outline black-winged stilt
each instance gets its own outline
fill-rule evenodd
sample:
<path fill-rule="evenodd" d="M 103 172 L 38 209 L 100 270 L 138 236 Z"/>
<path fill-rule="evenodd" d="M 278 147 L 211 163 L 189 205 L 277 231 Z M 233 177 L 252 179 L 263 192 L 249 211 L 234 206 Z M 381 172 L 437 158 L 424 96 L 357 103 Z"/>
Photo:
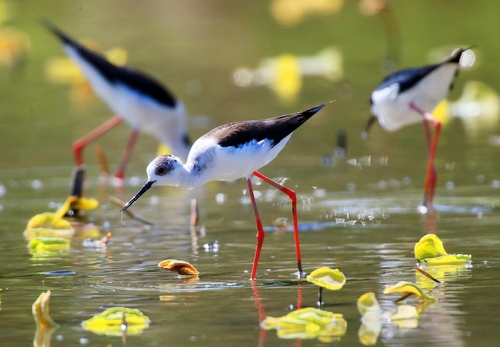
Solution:
<path fill-rule="evenodd" d="M 148 181 L 141 189 L 121 210 L 122 212 L 132 205 L 139 197 L 154 185 L 164 185 L 179 186 L 190 189 L 201 186 L 210 181 L 229 181 L 242 177 L 246 179 L 249 193 L 253 206 L 257 227 L 257 245 L 251 275 L 255 279 L 261 249 L 264 239 L 264 232 L 256 204 L 251 181 L 252 174 L 288 195 L 292 204 L 292 208 L 296 253 L 298 262 L 299 276 L 303 275 L 302 271 L 296 207 L 296 193 L 292 190 L 281 185 L 256 171 L 273 160 L 284 147 L 296 129 L 327 104 L 323 104 L 305 111 L 262 120 L 254 120 L 229 123 L 215 128 L 198 139 L 192 146 L 185 164 L 177 157 L 170 155 L 159 156 L 150 163 L 147 168 Z"/>
<path fill-rule="evenodd" d="M 371 95 L 371 116 L 363 133 L 364 138 L 376 118 L 385 130 L 392 132 L 405 126 L 423 121 L 428 149 L 429 157 L 424 188 L 424 207 L 432 207 L 435 186 L 437 177 L 434 166 L 434 161 L 441 125 L 440 121 L 433 117 L 430 112 L 444 99 L 453 86 L 454 80 L 458 73 L 460 58 L 467 49 L 459 49 L 448 59 L 441 63 L 420 67 L 401 70 L 387 76 Z M 434 133 L 432 139 L 429 123 L 434 124 Z"/>
<path fill-rule="evenodd" d="M 125 120 L 133 129 L 115 177 L 122 180 L 127 162 L 140 130 L 152 135 L 170 147 L 175 154 L 186 160 L 190 147 L 190 143 L 186 130 L 186 118 L 184 105 L 177 99 L 163 86 L 152 78 L 141 72 L 130 68 L 117 66 L 111 63 L 103 56 L 83 46 L 71 38 L 50 22 L 42 20 L 43 24 L 60 39 L 67 55 L 77 64 L 92 86 L 94 90 L 113 111 L 117 115 L 112 118 L 85 136 L 74 142 L 73 147 L 73 152 L 77 166 L 83 165 L 82 151 L 86 145 Z"/>

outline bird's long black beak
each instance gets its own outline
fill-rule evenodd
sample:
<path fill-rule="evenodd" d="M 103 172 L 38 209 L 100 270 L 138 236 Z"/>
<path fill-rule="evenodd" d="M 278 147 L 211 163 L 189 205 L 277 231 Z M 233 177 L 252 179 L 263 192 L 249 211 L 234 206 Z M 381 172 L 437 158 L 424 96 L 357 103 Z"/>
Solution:
<path fill-rule="evenodd" d="M 120 212 L 124 212 L 127 209 L 134 203 L 138 200 L 140 196 L 142 196 L 145 192 L 151 188 L 151 186 L 157 181 L 148 181 L 132 199 L 120 210 Z"/>
<path fill-rule="evenodd" d="M 371 115 L 366 125 L 364 130 L 361 135 L 362 138 L 365 139 L 367 137 L 369 129 L 370 129 L 373 124 L 377 119 L 377 117 Z"/>

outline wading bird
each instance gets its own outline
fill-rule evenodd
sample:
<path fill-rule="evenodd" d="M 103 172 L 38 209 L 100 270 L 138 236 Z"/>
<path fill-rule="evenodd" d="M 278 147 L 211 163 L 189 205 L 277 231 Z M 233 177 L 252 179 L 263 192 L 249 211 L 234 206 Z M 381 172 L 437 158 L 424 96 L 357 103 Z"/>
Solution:
<path fill-rule="evenodd" d="M 68 36 L 50 22 L 43 19 L 42 23 L 61 40 L 65 52 L 77 65 L 88 80 L 95 92 L 111 109 L 116 115 L 88 134 L 73 143 L 73 153 L 77 167 L 83 164 L 82 152 L 85 146 L 119 124 L 124 120 L 132 127 L 132 131 L 115 177 L 119 180 L 119 184 L 123 183 L 124 172 L 139 132 L 143 131 L 152 135 L 171 148 L 173 152 L 181 158 L 186 159 L 190 148 L 190 143 L 186 130 L 186 118 L 184 105 L 177 99 L 164 87 L 152 78 L 141 72 L 130 68 L 117 66 L 111 63 L 103 56 L 98 53 L 83 46 Z"/>
<path fill-rule="evenodd" d="M 141 190 L 121 209 L 121 213 L 129 207 L 143 194 L 154 185 L 165 185 L 178 186 L 191 189 L 201 186 L 210 181 L 230 181 L 242 177 L 246 179 L 249 193 L 253 206 L 257 227 L 257 244 L 250 278 L 255 279 L 261 249 L 264 239 L 264 232 L 255 199 L 251 179 L 252 174 L 286 194 L 291 199 L 296 252 L 300 277 L 302 272 L 296 205 L 296 193 L 292 190 L 281 185 L 256 171 L 273 160 L 284 147 L 296 129 L 327 104 L 323 104 L 305 111 L 262 120 L 254 120 L 229 123 L 215 128 L 198 139 L 192 146 L 185 164 L 177 157 L 170 155 L 165 155 L 155 158 L 146 168 L 148 180 Z"/>
<path fill-rule="evenodd" d="M 437 147 L 441 124 L 430 112 L 444 99 L 452 88 L 459 69 L 460 58 L 467 49 L 459 49 L 448 59 L 441 63 L 421 67 L 404 69 L 387 76 L 371 95 L 371 115 L 363 134 L 364 138 L 376 118 L 384 129 L 391 132 L 411 124 L 423 122 L 424 125 L 429 156 L 424 189 L 424 200 L 423 205 L 428 208 L 432 207 L 434 193 L 437 177 L 434 165 L 434 160 Z M 434 131 L 432 138 L 429 123 L 433 123 Z"/>

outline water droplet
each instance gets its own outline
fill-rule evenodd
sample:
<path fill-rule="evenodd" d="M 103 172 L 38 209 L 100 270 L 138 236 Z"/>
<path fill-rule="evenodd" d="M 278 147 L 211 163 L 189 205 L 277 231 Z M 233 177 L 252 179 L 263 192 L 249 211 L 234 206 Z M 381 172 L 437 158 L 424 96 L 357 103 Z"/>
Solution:
<path fill-rule="evenodd" d="M 428 210 L 428 208 L 422 205 L 420 206 L 418 206 L 417 211 L 422 214 L 426 214 Z"/>
<path fill-rule="evenodd" d="M 43 188 L 43 182 L 41 180 L 37 179 L 31 181 L 30 185 L 32 189 L 37 190 L 39 190 Z"/>
<path fill-rule="evenodd" d="M 89 340 L 86 338 L 80 338 L 79 340 L 80 344 L 81 344 L 85 345 L 89 343 Z"/>
<path fill-rule="evenodd" d="M 226 195 L 222 193 L 217 193 L 215 199 L 217 204 L 221 205 L 222 204 L 226 201 Z"/>
<path fill-rule="evenodd" d="M 498 180 L 493 180 L 491 183 L 492 188 L 496 189 L 500 188 L 500 181 Z"/>
<path fill-rule="evenodd" d="M 160 200 L 160 198 L 156 195 L 152 195 L 154 196 L 151 196 L 149 200 L 149 204 L 152 206 L 157 206 L 159 204 Z"/>
<path fill-rule="evenodd" d="M 455 189 L 454 188 L 455 185 L 454 182 L 449 181 L 447 182 L 446 183 L 446 188 L 449 190 Z"/>

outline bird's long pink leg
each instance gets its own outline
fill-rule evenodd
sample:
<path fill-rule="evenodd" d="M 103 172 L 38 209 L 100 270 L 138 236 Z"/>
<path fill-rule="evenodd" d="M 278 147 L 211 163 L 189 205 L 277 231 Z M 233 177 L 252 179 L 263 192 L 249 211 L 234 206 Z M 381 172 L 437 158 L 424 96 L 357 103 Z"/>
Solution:
<path fill-rule="evenodd" d="M 424 206 L 432 207 L 433 199 L 435 188 L 437 181 L 437 174 L 435 168 L 434 161 L 437 148 L 438 140 L 440 132 L 441 124 L 438 120 L 433 117 L 430 113 L 424 111 L 417 106 L 413 103 L 410 103 L 410 108 L 414 110 L 420 114 L 424 117 L 424 125 L 429 156 L 425 182 L 424 187 Z M 434 126 L 434 135 L 431 141 L 431 134 L 429 124 L 432 122 Z"/>
<path fill-rule="evenodd" d="M 115 116 L 107 121 L 91 132 L 73 143 L 73 152 L 75 160 L 77 166 L 83 165 L 83 159 L 82 154 L 83 150 L 87 144 L 93 141 L 101 136 L 105 133 L 119 124 L 124 120 L 120 116 Z"/>
<path fill-rule="evenodd" d="M 292 214 L 293 218 L 294 234 L 296 250 L 297 261 L 299 273 L 299 278 L 303 274 L 301 258 L 299 236 L 298 223 L 297 214 L 297 210 L 296 206 L 297 202 L 296 193 L 292 190 L 281 185 L 269 178 L 265 176 L 257 171 L 254 171 L 253 174 L 257 177 L 266 182 L 287 195 L 291 201 L 292 205 Z"/>
<path fill-rule="evenodd" d="M 123 181 L 125 169 L 128 162 L 134 146 L 140 131 L 138 130 L 140 129 L 133 128 L 130 136 L 125 150 L 123 154 L 117 171 L 115 175 L 115 179 Z"/>
<path fill-rule="evenodd" d="M 265 235 L 263 230 L 262 223 L 258 211 L 254 195 L 254 193 L 250 177 L 248 177 L 247 180 L 248 187 L 254 211 L 257 227 L 257 234 L 256 236 L 257 242 L 251 274 L 251 278 L 252 280 L 256 278 L 256 273 L 258 265 L 261 250 L 264 240 Z"/>

